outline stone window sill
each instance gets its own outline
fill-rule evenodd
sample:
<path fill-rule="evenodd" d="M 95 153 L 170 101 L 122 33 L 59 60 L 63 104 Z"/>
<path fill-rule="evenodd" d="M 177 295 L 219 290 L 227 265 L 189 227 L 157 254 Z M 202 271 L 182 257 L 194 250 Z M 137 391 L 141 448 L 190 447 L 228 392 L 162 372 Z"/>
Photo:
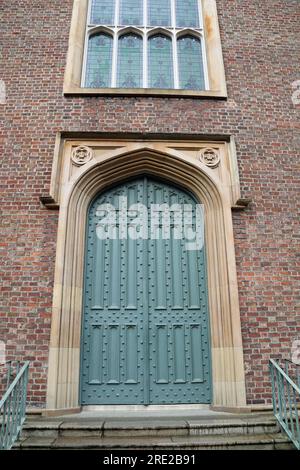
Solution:
<path fill-rule="evenodd" d="M 134 88 L 136 89 L 122 88 L 83 88 L 75 86 L 64 86 L 64 94 L 67 95 L 98 96 L 105 95 L 116 96 L 114 95 L 123 96 L 153 96 L 176 97 L 188 97 L 211 98 L 227 99 L 227 94 L 225 91 L 205 90 L 190 90 L 168 89 Z"/>

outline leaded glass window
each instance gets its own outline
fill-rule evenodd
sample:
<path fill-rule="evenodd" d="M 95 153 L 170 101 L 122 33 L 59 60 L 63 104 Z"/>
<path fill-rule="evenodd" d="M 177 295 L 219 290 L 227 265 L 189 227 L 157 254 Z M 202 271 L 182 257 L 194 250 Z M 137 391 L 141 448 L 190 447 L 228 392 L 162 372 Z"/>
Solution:
<path fill-rule="evenodd" d="M 172 22 L 171 17 L 171 4 L 170 0 L 152 0 L 148 2 L 148 21 L 149 25 L 154 26 L 167 26 L 165 27 L 171 26 Z"/>
<path fill-rule="evenodd" d="M 176 26 L 182 28 L 186 27 L 199 28 L 199 10 L 198 8 L 199 4 L 199 0 L 175 0 L 176 6 Z"/>
<path fill-rule="evenodd" d="M 110 87 L 111 83 L 112 47 L 113 41 L 111 36 L 104 34 L 94 34 L 89 38 L 88 47 L 86 71 L 86 86 L 92 88 L 105 88 Z"/>
<path fill-rule="evenodd" d="M 112 25 L 114 24 L 115 6 L 115 0 L 92 0 L 91 5 L 91 11 L 90 15 L 92 24 L 97 24 Z"/>
<path fill-rule="evenodd" d="M 158 35 L 150 37 L 149 41 L 148 52 L 149 56 L 148 60 L 149 80 L 149 87 L 152 88 L 168 89 L 174 87 L 173 76 L 173 61 L 172 42 L 170 38 L 162 35 Z"/>
<path fill-rule="evenodd" d="M 201 8 L 201 0 L 90 0 L 90 5 L 87 23 L 87 34 L 82 86 L 89 88 L 128 88 L 133 89 L 144 88 L 163 89 L 204 90 L 208 88 L 208 81 L 206 69 L 205 41 L 202 23 Z"/>
<path fill-rule="evenodd" d="M 142 38 L 134 34 L 126 34 L 128 35 L 121 36 L 119 40 L 118 49 L 117 86 L 120 88 L 142 88 L 143 85 L 142 81 L 143 77 L 143 46 Z"/>
<path fill-rule="evenodd" d="M 204 89 L 205 86 L 204 81 L 204 77 L 202 63 L 202 56 L 201 43 L 199 39 L 195 37 L 191 36 L 185 36 L 179 38 L 177 43 L 178 57 L 179 79 L 179 85 L 181 89 L 186 89 L 193 90 Z"/>
<path fill-rule="evenodd" d="M 119 25 L 134 25 L 138 26 L 143 25 L 143 0 L 120 0 L 120 20 Z"/>

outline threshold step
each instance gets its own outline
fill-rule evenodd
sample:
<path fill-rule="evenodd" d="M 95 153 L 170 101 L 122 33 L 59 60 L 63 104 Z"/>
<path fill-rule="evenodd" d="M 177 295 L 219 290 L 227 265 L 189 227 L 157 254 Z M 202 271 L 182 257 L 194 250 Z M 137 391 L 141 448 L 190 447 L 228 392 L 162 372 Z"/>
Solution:
<path fill-rule="evenodd" d="M 126 449 L 130 450 L 139 449 L 155 449 L 170 450 L 174 449 L 199 450 L 216 450 L 237 449 L 254 450 L 258 449 L 267 450 L 289 450 L 294 448 L 288 440 L 280 434 L 274 434 L 251 435 L 209 436 L 190 436 L 186 437 L 182 436 L 147 438 L 139 437 L 141 438 L 91 437 L 78 438 L 74 437 L 44 438 L 32 437 L 21 439 L 13 448 L 26 449 L 119 449 Z"/>
<path fill-rule="evenodd" d="M 208 420 L 198 419 L 174 420 L 108 420 L 106 421 L 97 419 L 57 420 L 44 419 L 36 420 L 27 420 L 22 431 L 22 437 L 58 438 L 59 437 L 108 437 L 167 437 L 178 436 L 227 435 L 241 435 L 270 434 L 278 432 L 279 429 L 275 419 L 257 418 L 255 419 L 246 417 L 244 418 L 239 418 Z"/>

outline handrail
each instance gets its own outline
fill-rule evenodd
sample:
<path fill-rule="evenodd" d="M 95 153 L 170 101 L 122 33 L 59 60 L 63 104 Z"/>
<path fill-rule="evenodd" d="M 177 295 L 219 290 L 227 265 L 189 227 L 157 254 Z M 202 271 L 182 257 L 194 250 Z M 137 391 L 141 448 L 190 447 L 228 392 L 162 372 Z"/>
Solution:
<path fill-rule="evenodd" d="M 272 388 L 272 401 L 274 414 L 281 427 L 293 443 L 298 450 L 300 450 L 300 419 L 299 415 L 300 397 L 300 384 L 298 385 L 293 381 L 289 375 L 288 363 L 296 365 L 289 360 L 285 360 L 286 370 L 285 372 L 274 359 L 270 359 L 269 364 Z M 299 381 L 299 376 L 297 376 L 297 377 Z"/>
<path fill-rule="evenodd" d="M 12 446 L 18 437 L 25 419 L 28 377 L 29 363 L 27 360 L 20 368 L 20 362 L 17 362 L 16 375 L 12 382 L 10 383 L 0 402 L 0 449 L 9 450 Z M 11 361 L 9 361 L 10 365 L 8 376 L 8 384 L 11 373 Z"/>

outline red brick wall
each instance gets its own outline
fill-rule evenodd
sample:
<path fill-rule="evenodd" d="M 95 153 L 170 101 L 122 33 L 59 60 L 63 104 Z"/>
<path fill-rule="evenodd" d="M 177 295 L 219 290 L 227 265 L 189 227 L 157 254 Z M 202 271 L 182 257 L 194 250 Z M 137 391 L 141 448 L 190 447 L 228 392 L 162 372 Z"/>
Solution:
<path fill-rule="evenodd" d="M 8 358 L 30 359 L 31 363 L 30 398 L 32 404 L 44 405 L 45 398 L 48 348 L 50 332 L 52 294 L 58 213 L 42 208 L 38 196 L 49 192 L 49 187 L 56 131 L 94 131 L 126 133 L 131 132 L 142 133 L 234 135 L 236 139 L 242 194 L 253 198 L 253 204 L 246 211 L 233 214 L 246 371 L 248 403 L 266 403 L 270 397 L 267 365 L 269 356 L 289 356 L 292 340 L 300 336 L 299 287 L 299 134 L 299 107 L 292 103 L 292 82 L 300 78 L 299 64 L 300 10 L 299 0 L 217 0 L 229 97 L 227 101 L 218 100 L 138 97 L 64 97 L 62 92 L 72 6 L 72 0 L 2 0 L 2 51 L 0 75 L 7 85 L 7 102 L 0 106 L 0 135 L 3 178 L 1 182 L 1 314 L 0 339 L 6 340 Z"/>

